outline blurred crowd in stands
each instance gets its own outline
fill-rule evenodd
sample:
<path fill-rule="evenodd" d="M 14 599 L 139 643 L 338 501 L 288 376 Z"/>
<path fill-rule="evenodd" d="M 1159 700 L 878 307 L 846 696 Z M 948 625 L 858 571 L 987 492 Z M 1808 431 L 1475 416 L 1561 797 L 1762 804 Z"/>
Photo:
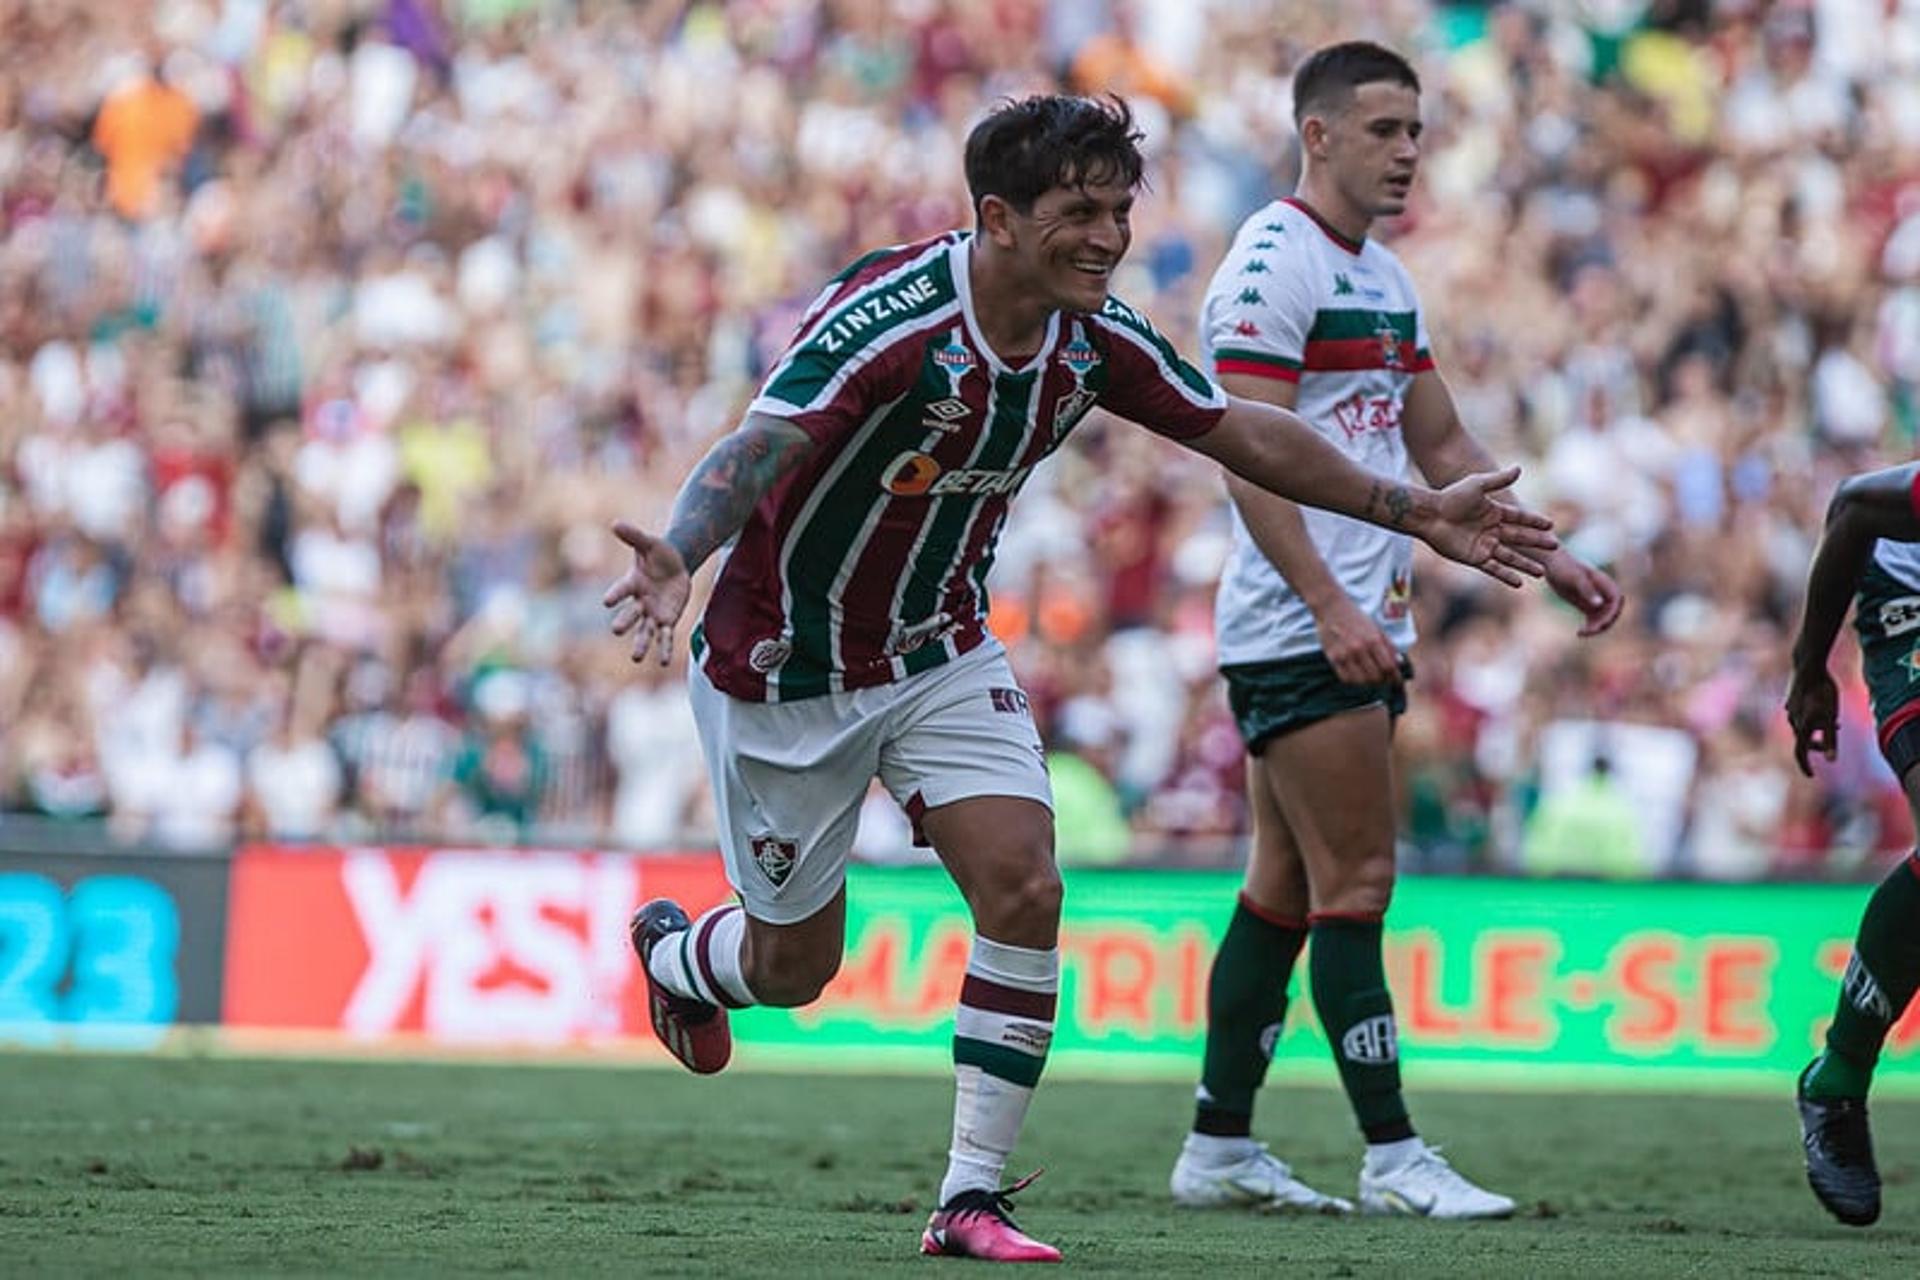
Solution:
<path fill-rule="evenodd" d="M 1355 0 L 0 0 L 0 822 L 103 823 L 116 837 L 190 848 L 244 839 L 570 842 L 611 847 L 698 847 L 712 836 L 681 669 L 631 668 L 598 603 L 620 562 L 613 517 L 659 526 L 679 478 L 736 416 L 821 280 L 863 250 L 969 223 L 958 146 L 995 98 L 1063 87 L 1128 94 L 1147 128 L 1151 179 L 1118 289 L 1192 352 L 1199 293 L 1239 219 L 1291 185 L 1290 67 L 1322 41 L 1372 36 L 1409 52 L 1424 78 L 1428 139 L 1416 203 L 1389 237 L 1421 285 L 1439 360 L 1470 425 L 1630 594 L 1622 624 L 1591 642 L 1542 590 L 1513 593 L 1423 560 L 1414 704 L 1397 733 L 1409 868 L 1744 878 L 1863 874 L 1913 840 L 1897 785 L 1878 756 L 1849 641 L 1835 650 L 1846 696 L 1840 759 L 1811 783 L 1794 774 L 1781 714 L 1787 643 L 1826 496 L 1844 473 L 1911 457 L 1920 416 L 1920 5 L 1896 0 L 1649 0 L 1491 5 Z M 1052 749 L 1067 859 L 1232 865 L 1243 855 L 1242 754 L 1213 671 L 1210 599 L 1228 535 L 1217 475 L 1144 432 L 1095 417 L 1027 485 L 992 580 L 994 611 Z M 900 855 L 905 823 L 875 802 L 860 845 L 872 857 Z"/>

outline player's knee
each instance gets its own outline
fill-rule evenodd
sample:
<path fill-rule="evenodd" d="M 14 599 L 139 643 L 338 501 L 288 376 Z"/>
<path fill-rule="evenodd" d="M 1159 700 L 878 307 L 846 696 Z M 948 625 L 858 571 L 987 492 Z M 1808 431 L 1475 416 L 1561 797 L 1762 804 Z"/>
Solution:
<path fill-rule="evenodd" d="M 1063 889 L 1057 869 L 1050 858 L 1029 866 L 1002 881 L 991 902 L 980 904 L 984 909 L 976 912 L 981 929 L 997 940 L 1024 946 L 1048 946 L 1056 935 L 1063 901 Z"/>
<path fill-rule="evenodd" d="M 1396 878 L 1394 859 L 1389 855 L 1357 862 L 1344 868 L 1337 884 L 1327 886 L 1327 891 L 1319 895 L 1318 909 L 1331 912 L 1350 913 L 1384 913 L 1390 905 Z"/>

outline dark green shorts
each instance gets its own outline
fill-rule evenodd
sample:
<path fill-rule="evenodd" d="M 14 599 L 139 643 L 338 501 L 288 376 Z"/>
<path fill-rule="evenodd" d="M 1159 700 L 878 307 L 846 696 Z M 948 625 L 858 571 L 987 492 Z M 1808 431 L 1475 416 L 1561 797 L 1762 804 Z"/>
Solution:
<path fill-rule="evenodd" d="M 1227 682 L 1230 707 L 1249 754 L 1258 757 L 1272 739 L 1343 712 L 1383 704 L 1392 717 L 1404 712 L 1408 703 L 1404 685 L 1351 685 L 1341 682 L 1323 653 L 1316 652 L 1276 661 L 1227 665 L 1220 668 Z M 1412 678 L 1411 664 L 1402 656 L 1402 671 L 1407 680 Z"/>
<path fill-rule="evenodd" d="M 1855 621 L 1863 656 L 1863 674 L 1868 685 L 1881 751 L 1899 777 L 1920 760 L 1920 594 L 1871 562 L 1861 578 L 1856 602 Z"/>

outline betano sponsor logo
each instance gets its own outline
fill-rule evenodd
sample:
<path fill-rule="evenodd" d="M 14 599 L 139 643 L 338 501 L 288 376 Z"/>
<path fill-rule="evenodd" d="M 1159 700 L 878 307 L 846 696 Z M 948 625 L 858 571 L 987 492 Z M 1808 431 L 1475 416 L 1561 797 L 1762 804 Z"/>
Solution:
<path fill-rule="evenodd" d="M 897 497 L 964 495 L 989 496 L 1011 493 L 1024 481 L 1031 467 L 1008 469 L 945 469 L 935 459 L 920 451 L 903 451 L 890 462 L 883 473 L 882 488 Z"/>

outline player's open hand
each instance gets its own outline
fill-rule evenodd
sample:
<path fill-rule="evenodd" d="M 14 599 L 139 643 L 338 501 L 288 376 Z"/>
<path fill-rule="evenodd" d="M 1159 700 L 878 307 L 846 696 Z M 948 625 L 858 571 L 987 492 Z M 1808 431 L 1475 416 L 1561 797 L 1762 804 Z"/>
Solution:
<path fill-rule="evenodd" d="M 1506 492 L 1521 474 L 1517 466 L 1499 472 L 1474 474 L 1462 478 L 1438 492 L 1434 519 L 1417 533 L 1442 555 L 1478 569 L 1506 585 L 1519 587 L 1527 577 L 1541 577 L 1545 572 L 1543 560 L 1560 545 L 1551 533 L 1551 518 L 1515 503 Z"/>
<path fill-rule="evenodd" d="M 1809 752 L 1817 751 L 1831 762 L 1836 756 L 1838 727 L 1838 689 L 1829 672 L 1822 666 L 1816 670 L 1806 671 L 1796 670 L 1791 680 L 1786 701 L 1786 711 L 1794 736 L 1794 754 L 1797 765 L 1805 776 L 1814 776 Z"/>
<path fill-rule="evenodd" d="M 612 533 L 633 551 L 634 565 L 608 588 L 602 603 L 614 611 L 611 630 L 617 636 L 632 634 L 632 660 L 639 663 L 652 650 L 663 667 L 671 660 L 674 627 L 690 601 L 691 578 L 679 552 L 663 539 L 657 538 L 622 520 L 613 524 Z"/>
<path fill-rule="evenodd" d="M 1381 685 L 1402 683 L 1401 655 L 1378 625 L 1342 592 L 1336 600 L 1315 611 L 1315 624 L 1321 648 L 1341 683 L 1352 685 Z"/>
<path fill-rule="evenodd" d="M 1545 565 L 1547 582 L 1557 595 L 1580 611 L 1584 620 L 1578 635 L 1583 638 L 1597 635 L 1609 629 L 1619 616 L 1623 605 L 1623 593 L 1610 575 L 1562 550 L 1548 558 Z"/>

